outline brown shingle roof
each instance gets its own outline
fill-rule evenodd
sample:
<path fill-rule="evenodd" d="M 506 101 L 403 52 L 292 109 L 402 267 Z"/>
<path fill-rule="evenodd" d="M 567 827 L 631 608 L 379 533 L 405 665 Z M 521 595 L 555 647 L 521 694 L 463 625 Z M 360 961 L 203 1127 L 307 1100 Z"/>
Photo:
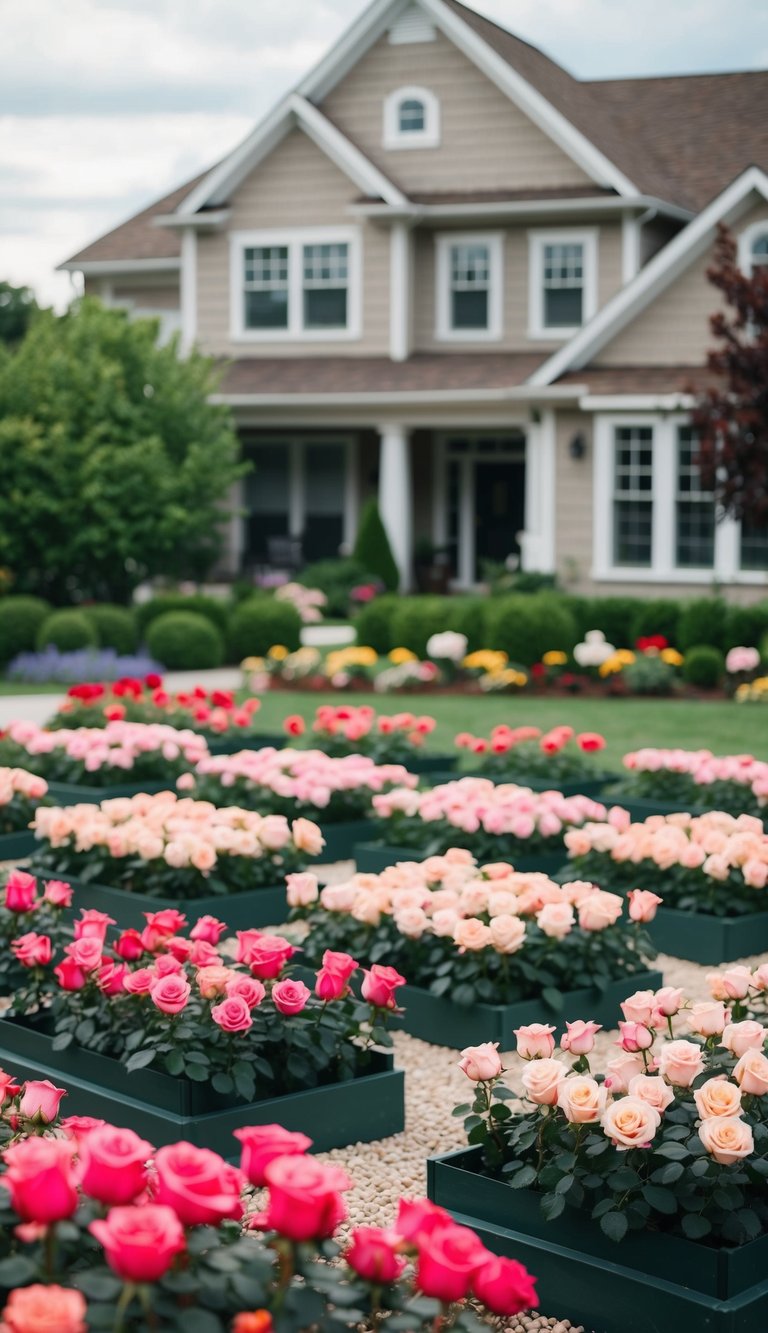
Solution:
<path fill-rule="evenodd" d="M 557 380 L 557 385 L 581 384 L 588 386 L 588 392 L 594 394 L 659 393 L 684 393 L 692 390 L 698 392 L 715 383 L 715 377 L 705 367 L 685 365 L 639 366 L 603 366 L 595 365 L 567 372 Z"/>
<path fill-rule="evenodd" d="M 206 172 L 183 184 L 98 239 L 73 256 L 67 263 L 123 260 L 132 259 L 153 259 L 176 258 L 180 256 L 181 246 L 180 235 L 178 231 L 153 225 L 153 218 L 172 211 L 203 178 Z"/>
<path fill-rule="evenodd" d="M 360 393 L 431 392 L 443 390 L 502 389 L 522 384 L 545 359 L 542 353 L 446 353 L 442 354 L 415 354 L 406 361 L 394 362 L 387 357 L 331 356 L 292 357 L 250 357 L 231 362 L 225 369 L 220 392 L 229 395 L 272 395 Z"/>

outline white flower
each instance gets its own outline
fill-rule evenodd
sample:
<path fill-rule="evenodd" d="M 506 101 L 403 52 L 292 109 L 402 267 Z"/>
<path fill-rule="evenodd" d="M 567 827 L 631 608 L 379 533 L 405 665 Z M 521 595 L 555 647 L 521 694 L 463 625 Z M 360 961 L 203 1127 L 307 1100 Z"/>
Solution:
<path fill-rule="evenodd" d="M 585 635 L 584 641 L 576 645 L 573 651 L 574 658 L 581 667 L 598 667 L 615 653 L 615 647 L 606 641 L 603 632 L 599 630 L 590 630 Z"/>
<path fill-rule="evenodd" d="M 460 633 L 452 631 L 446 631 L 439 633 L 433 634 L 426 644 L 428 657 L 433 658 L 454 661 L 459 661 L 466 655 L 468 643 L 466 636 Z"/>

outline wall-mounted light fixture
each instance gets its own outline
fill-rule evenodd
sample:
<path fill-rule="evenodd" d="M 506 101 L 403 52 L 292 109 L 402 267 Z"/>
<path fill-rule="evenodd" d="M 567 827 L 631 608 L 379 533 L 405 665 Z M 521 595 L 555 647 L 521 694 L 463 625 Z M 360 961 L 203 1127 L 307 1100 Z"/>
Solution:
<path fill-rule="evenodd" d="M 569 443 L 569 454 L 572 459 L 577 460 L 582 460 L 586 455 L 587 445 L 584 433 L 578 432 L 571 439 Z"/>

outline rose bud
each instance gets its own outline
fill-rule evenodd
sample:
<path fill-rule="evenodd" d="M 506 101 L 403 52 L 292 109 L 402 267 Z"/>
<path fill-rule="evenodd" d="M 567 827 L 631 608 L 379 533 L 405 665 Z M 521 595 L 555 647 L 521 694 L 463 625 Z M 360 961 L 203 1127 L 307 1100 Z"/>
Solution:
<path fill-rule="evenodd" d="M 594 1048 L 596 1034 L 603 1026 L 591 1020 L 587 1021 L 578 1020 L 572 1023 L 566 1022 L 566 1031 L 561 1038 L 560 1043 L 561 1049 L 576 1056 L 588 1055 Z"/>
<path fill-rule="evenodd" d="M 312 1140 L 302 1133 L 285 1130 L 280 1125 L 267 1125 L 246 1127 L 234 1130 L 234 1135 L 242 1144 L 241 1169 L 254 1187 L 261 1188 L 267 1183 L 264 1173 L 267 1164 L 278 1157 L 300 1155 L 305 1154 L 312 1145 Z"/>
<path fill-rule="evenodd" d="M 465 1048 L 461 1053 L 462 1058 L 458 1063 L 458 1067 L 472 1082 L 485 1082 L 492 1081 L 498 1078 L 502 1071 L 502 1065 L 498 1050 L 499 1042 L 494 1043 L 484 1043 L 478 1046 Z"/>
<path fill-rule="evenodd" d="M 360 1226 L 351 1233 L 350 1243 L 344 1254 L 344 1258 L 349 1267 L 365 1280 L 378 1286 L 395 1282 L 402 1274 L 406 1261 L 404 1257 L 397 1252 L 402 1239 L 395 1231 L 375 1226 Z"/>
<path fill-rule="evenodd" d="M 648 890 L 633 889 L 628 893 L 630 919 L 639 923 L 649 923 L 654 920 L 658 907 L 663 902 L 662 898 Z"/>
<path fill-rule="evenodd" d="M 655 1008 L 666 1018 L 675 1016 L 679 1011 L 684 1001 L 684 993 L 682 989 L 668 986 L 660 989 L 655 994 L 654 1000 Z"/>
<path fill-rule="evenodd" d="M 650 1048 L 654 1040 L 653 1034 L 642 1024 L 635 1022 L 619 1022 L 620 1039 L 617 1043 L 625 1052 L 634 1053 Z"/>
<path fill-rule="evenodd" d="M 78 1147 L 82 1172 L 81 1187 L 87 1195 L 105 1205 L 123 1205 L 131 1202 L 144 1190 L 147 1179 L 147 1163 L 154 1150 L 152 1145 L 142 1139 L 132 1130 L 105 1125 L 92 1130 Z"/>
<path fill-rule="evenodd" d="M 394 993 L 397 988 L 405 983 L 405 979 L 392 967 L 375 964 L 369 969 L 364 971 L 364 977 L 361 989 L 363 999 L 374 1007 L 383 1008 L 394 1010 L 397 1006 Z"/>
<path fill-rule="evenodd" d="M 51 1124 L 57 1119 L 61 1099 L 67 1095 L 66 1090 L 58 1088 L 48 1080 L 40 1081 L 27 1081 L 23 1086 L 21 1099 L 19 1103 L 19 1114 L 26 1119 L 33 1120 L 40 1124 Z"/>
<path fill-rule="evenodd" d="M 5 885 L 5 898 L 4 905 L 8 910 L 21 913 L 29 911 L 34 907 L 37 888 L 37 881 L 34 876 L 19 870 L 10 873 Z"/>

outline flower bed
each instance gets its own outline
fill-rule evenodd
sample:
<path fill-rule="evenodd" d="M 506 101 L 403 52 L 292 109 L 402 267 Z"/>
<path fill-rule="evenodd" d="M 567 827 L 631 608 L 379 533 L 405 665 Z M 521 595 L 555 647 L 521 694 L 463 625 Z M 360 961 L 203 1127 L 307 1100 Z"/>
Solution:
<path fill-rule="evenodd" d="M 583 882 L 559 886 L 542 874 L 523 874 L 502 863 L 481 867 L 469 853 L 454 847 L 446 856 L 392 866 L 377 877 L 362 873 L 319 890 L 313 875 L 289 878 L 288 897 L 294 916 L 310 926 L 303 951 L 313 966 L 321 963 L 326 950 L 346 950 L 369 962 L 387 959 L 407 976 L 402 1024 L 413 1035 L 454 1048 L 490 1036 L 508 1050 L 514 1042 L 514 1029 L 542 1008 L 558 1022 L 589 1006 L 608 1021 L 619 999 L 641 979 L 644 986 L 660 984 L 661 974 L 648 971 L 651 946 L 639 923 L 654 913 L 642 898 L 632 904 L 632 915 L 624 914 L 624 900 Z"/>
<path fill-rule="evenodd" d="M 570 1068 L 556 1053 L 551 1027 L 537 1024 L 518 1032 L 518 1051 L 526 1061 L 521 1109 L 509 1107 L 516 1095 L 503 1086 L 501 1062 L 493 1045 L 465 1050 L 462 1067 L 474 1085 L 474 1100 L 461 1108 L 474 1151 L 430 1162 L 429 1196 L 480 1224 L 482 1233 L 501 1253 L 522 1238 L 524 1259 L 555 1249 L 558 1261 L 543 1268 L 542 1303 L 558 1298 L 565 1280 L 572 1294 L 571 1315 L 599 1333 L 672 1333 L 681 1328 L 706 1328 L 725 1333 L 762 1326 L 768 1313 L 768 1289 L 761 1278 L 768 1251 L 768 1104 L 762 1029 L 756 1038 L 749 1024 L 732 1023 L 724 1004 L 714 1001 L 690 1004 L 679 989 L 668 987 L 658 992 L 639 992 L 624 1002 L 618 1055 L 606 1065 L 605 1075 L 592 1076 L 589 1063 L 595 1024 L 574 1024 L 560 1044 L 575 1059 Z"/>
<path fill-rule="evenodd" d="M 0 861 L 26 856 L 34 848 L 34 837 L 29 827 L 40 803 L 47 797 L 48 785 L 44 779 L 22 768 L 2 767 L 0 771 Z"/>
<path fill-rule="evenodd" d="M 0 1021 L 0 1048 L 29 1061 L 38 1070 L 53 1069 L 70 1079 L 71 1088 L 91 1097 L 97 1113 L 130 1104 L 133 1125 L 163 1142 L 183 1131 L 205 1146 L 219 1148 L 233 1130 L 253 1116 L 268 1123 L 279 1111 L 291 1128 L 306 1129 L 314 1116 L 323 1148 L 397 1132 L 403 1128 L 402 1078 L 380 1050 L 391 1043 L 385 1024 L 400 978 L 393 968 L 374 968 L 365 974 L 362 1002 L 353 997 L 346 982 L 358 963 L 345 956 L 342 970 L 325 969 L 315 991 L 290 976 L 289 962 L 296 950 L 285 938 L 250 929 L 237 932 L 237 941 L 223 939 L 224 923 L 206 915 L 186 934 L 186 917 L 176 909 L 147 914 L 143 931 L 128 930 L 108 944 L 105 937 L 112 919 L 99 911 L 84 911 L 64 952 L 16 992 L 8 1016 Z M 51 1000 L 41 1011 L 40 996 L 50 990 Z"/>
<path fill-rule="evenodd" d="M 375 830 L 371 820 L 373 795 L 397 785 L 415 787 L 419 780 L 401 765 L 389 764 L 378 765 L 370 758 L 356 753 L 333 759 L 322 751 L 275 750 L 271 748 L 203 759 L 193 773 L 182 775 L 177 784 L 180 790 L 217 805 L 235 802 L 242 808 L 257 809 L 263 814 L 282 814 L 286 816 L 304 816 L 321 821 L 326 842 L 325 859 L 331 861 L 351 856 L 354 844 Z"/>
<path fill-rule="evenodd" d="M 652 816 L 641 823 L 630 823 L 627 812 L 615 807 L 605 823 L 590 823 L 566 833 L 565 842 L 571 858 L 567 872 L 598 880 L 623 893 L 634 887 L 655 891 L 662 888 L 664 903 L 651 926 L 651 934 L 658 949 L 702 963 L 720 963 L 768 949 L 768 904 L 764 892 L 768 878 L 768 838 L 759 819 L 745 815 L 735 817 L 718 811 L 694 817 L 686 813 Z"/>
<path fill-rule="evenodd" d="M 36 871 L 65 875 L 78 888 L 78 899 L 83 905 L 104 908 L 123 925 L 136 925 L 144 911 L 192 900 L 200 912 L 223 912 L 229 925 L 267 924 L 285 914 L 285 893 L 281 877 L 304 866 L 321 852 L 324 840 L 318 826 L 306 819 L 287 820 L 283 815 L 263 815 L 234 807 L 215 808 L 210 803 L 178 798 L 172 791 L 105 801 L 99 806 L 85 804 L 37 811 L 35 830 L 39 843 L 32 865 Z"/>
<path fill-rule="evenodd" d="M 411 859 L 422 859 L 431 855 L 442 855 L 458 842 L 479 860 L 507 860 L 521 869 L 555 869 L 567 859 L 562 835 L 569 829 L 580 827 L 587 821 L 606 818 L 606 807 L 583 795 L 564 797 L 559 791 L 534 792 L 530 789 L 512 784 L 495 784 L 488 778 L 467 777 L 420 792 L 402 788 L 374 797 L 373 803 L 380 830 L 380 844 L 390 855 L 390 860 L 407 859 L 411 848 L 416 855 Z"/>
<path fill-rule="evenodd" d="M 544 733 L 538 728 L 530 726 L 511 727 L 502 723 L 494 727 L 487 739 L 463 731 L 454 738 L 457 747 L 480 757 L 475 772 L 498 782 L 520 783 L 536 790 L 556 789 L 566 795 L 581 794 L 593 796 L 599 795 L 610 775 L 600 770 L 589 756 L 605 748 L 605 739 L 597 733 L 576 734 L 570 726 L 557 726 Z"/>
<path fill-rule="evenodd" d="M 261 705 L 256 696 L 239 700 L 234 692 L 220 689 L 208 690 L 201 686 L 185 691 L 172 692 L 165 689 L 160 675 L 152 673 L 143 678 L 124 677 L 113 683 L 83 683 L 72 686 L 50 725 L 54 728 L 101 727 L 112 721 L 126 721 L 140 723 L 166 723 L 177 728 L 190 729 L 203 734 L 214 743 L 226 744 L 233 741 L 239 746 L 260 740 L 254 729 L 254 719 Z"/>
<path fill-rule="evenodd" d="M 6 1149 L 1 1211 L 4 1237 L 2 1327 L 10 1333 L 85 1333 L 86 1328 L 138 1333 L 149 1328 L 188 1333 L 267 1333 L 311 1328 L 357 1328 L 397 1317 L 411 1330 L 476 1330 L 481 1326 L 463 1302 L 468 1295 L 495 1315 L 513 1315 L 536 1301 L 533 1279 L 519 1263 L 499 1260 L 472 1234 L 426 1200 L 401 1200 L 392 1227 L 356 1227 L 341 1244 L 330 1239 L 347 1216 L 344 1196 L 354 1184 L 342 1168 L 307 1157 L 313 1139 L 282 1126 L 249 1124 L 237 1130 L 239 1165 L 231 1165 L 216 1152 L 173 1140 L 158 1150 L 133 1129 L 118 1128 L 89 1114 L 59 1118 L 64 1089 L 29 1079 L 21 1088 L 5 1076 L 2 1116 L 17 1123 L 16 1141 Z M 266 1190 L 261 1213 L 249 1211 L 247 1189 Z"/>
<path fill-rule="evenodd" d="M 768 764 L 748 754 L 717 757 L 708 750 L 658 749 L 648 747 L 625 755 L 622 762 L 628 774 L 610 791 L 611 796 L 628 805 L 655 803 L 656 810 L 648 809 L 646 813 L 665 812 L 676 809 L 692 811 L 719 810 L 733 815 L 748 814 L 764 819 L 768 813 Z"/>
<path fill-rule="evenodd" d="M 102 728 L 81 728 L 52 731 L 23 720 L 11 723 L 0 740 L 0 758 L 10 763 L 21 763 L 48 781 L 51 797 L 82 799 L 82 792 L 99 799 L 106 795 L 129 794 L 151 785 L 159 789 L 173 783 L 180 774 L 195 765 L 209 753 L 205 740 L 194 732 L 160 724 L 110 722 Z"/>
<path fill-rule="evenodd" d="M 389 715 L 376 713 L 375 709 L 367 705 L 357 706 L 347 705 L 341 706 L 323 705 L 317 708 L 311 727 L 313 745 L 333 758 L 355 754 L 366 756 L 378 764 L 401 763 L 411 772 L 424 773 L 454 768 L 456 760 L 453 755 L 424 754 L 425 738 L 435 730 L 435 719 L 427 715 L 418 716 L 408 712 Z M 289 739 L 303 736 L 307 730 L 305 720 L 297 714 L 285 718 L 283 726 Z"/>

